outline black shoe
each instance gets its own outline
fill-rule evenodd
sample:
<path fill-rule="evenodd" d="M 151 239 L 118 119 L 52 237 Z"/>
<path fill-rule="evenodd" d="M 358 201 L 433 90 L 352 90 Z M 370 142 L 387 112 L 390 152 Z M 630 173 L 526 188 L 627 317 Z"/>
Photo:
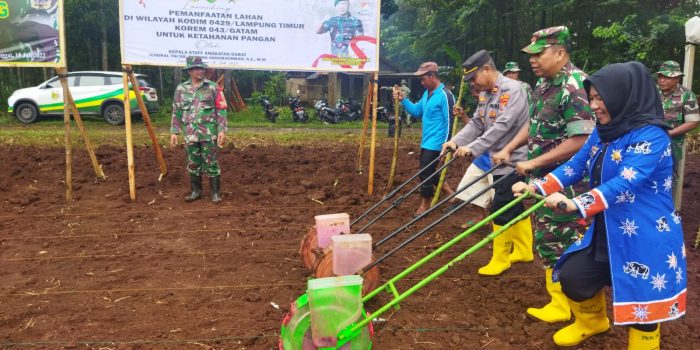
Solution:
<path fill-rule="evenodd" d="M 202 193 L 202 180 L 201 176 L 198 176 L 190 175 L 191 193 L 191 194 L 185 197 L 185 201 L 188 202 L 192 202 L 200 198 Z"/>
<path fill-rule="evenodd" d="M 209 179 L 211 190 L 211 201 L 214 203 L 218 203 L 222 201 L 222 197 L 220 195 L 220 177 L 218 176 L 214 176 L 216 177 L 212 177 Z"/>

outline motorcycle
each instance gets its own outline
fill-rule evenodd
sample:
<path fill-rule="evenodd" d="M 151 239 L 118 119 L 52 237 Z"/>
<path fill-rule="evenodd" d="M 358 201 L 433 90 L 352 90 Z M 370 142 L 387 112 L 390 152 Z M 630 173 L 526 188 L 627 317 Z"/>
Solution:
<path fill-rule="evenodd" d="M 335 109 L 328 106 L 328 102 L 325 97 L 321 97 L 318 101 L 315 102 L 314 107 L 316 111 L 316 116 L 323 122 L 329 124 L 336 124 L 340 122 L 339 114 L 338 110 Z"/>
<path fill-rule="evenodd" d="M 337 101 L 336 105 L 336 109 L 339 113 L 340 121 L 355 121 L 361 119 L 362 113 L 360 104 L 356 102 L 351 98 L 344 99 L 342 98 Z"/>
<path fill-rule="evenodd" d="M 260 103 L 263 108 L 264 113 L 265 115 L 265 119 L 269 121 L 270 122 L 275 123 L 276 119 L 279 114 L 279 113 L 272 104 L 267 96 L 261 96 L 260 99 Z"/>
<path fill-rule="evenodd" d="M 300 96 L 294 97 L 289 97 L 288 102 L 291 112 L 292 120 L 296 122 L 306 123 L 308 119 L 308 116 L 301 103 Z"/>

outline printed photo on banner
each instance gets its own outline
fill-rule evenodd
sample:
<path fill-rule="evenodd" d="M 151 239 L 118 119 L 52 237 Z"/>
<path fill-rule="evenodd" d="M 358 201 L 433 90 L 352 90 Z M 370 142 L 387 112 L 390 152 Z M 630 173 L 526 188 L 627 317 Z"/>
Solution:
<path fill-rule="evenodd" d="M 187 56 L 200 56 L 213 67 L 244 69 L 335 71 L 376 71 L 378 67 L 377 34 L 379 30 L 379 0 L 180 0 L 166 1 L 144 0 L 120 0 L 120 26 L 122 33 L 122 59 L 124 64 L 182 66 Z"/>
<path fill-rule="evenodd" d="M 7 66 L 41 66 L 54 67 L 63 65 L 62 52 L 61 26 L 62 20 L 62 1 L 56 0 L 0 0 L 0 65 Z"/>

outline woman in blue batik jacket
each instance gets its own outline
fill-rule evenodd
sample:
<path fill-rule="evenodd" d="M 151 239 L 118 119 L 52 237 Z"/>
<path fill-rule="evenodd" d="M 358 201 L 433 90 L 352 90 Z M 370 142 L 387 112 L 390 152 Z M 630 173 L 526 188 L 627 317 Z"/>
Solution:
<path fill-rule="evenodd" d="M 554 275 L 561 283 L 575 317 L 574 323 L 557 331 L 552 338 L 559 346 L 573 346 L 594 335 L 610 329 L 602 288 L 608 284 L 612 289 L 614 325 L 630 325 L 628 348 L 636 350 L 658 349 L 660 342 L 659 323 L 684 316 L 686 309 L 686 256 L 680 217 L 672 201 L 672 162 L 670 140 L 663 119 L 662 107 L 652 79 L 645 67 L 639 61 L 608 65 L 583 81 L 598 125 L 585 144 L 572 159 L 542 179 L 536 180 L 527 185 L 521 182 L 513 186 L 514 192 L 537 191 L 547 196 L 545 205 L 552 208 L 566 204 L 566 211 L 579 213 L 584 217 L 593 217 L 593 223 L 584 235 L 561 256 L 554 269 Z M 587 174 L 590 178 L 590 191 L 570 200 L 556 191 L 582 180 Z"/>

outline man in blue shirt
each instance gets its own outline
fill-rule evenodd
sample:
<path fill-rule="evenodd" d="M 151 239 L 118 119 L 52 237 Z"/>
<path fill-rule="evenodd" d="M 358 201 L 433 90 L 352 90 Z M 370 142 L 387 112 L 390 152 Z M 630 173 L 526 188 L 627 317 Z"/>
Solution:
<path fill-rule="evenodd" d="M 451 129 L 455 99 L 451 92 L 441 82 L 437 74 L 439 66 L 434 62 L 424 62 L 414 74 L 420 77 L 421 84 L 426 90 L 418 102 L 413 103 L 407 99 L 402 91 L 394 91 L 394 98 L 400 100 L 406 112 L 422 120 L 422 133 L 420 163 L 420 168 L 422 169 L 439 157 L 442 149 L 442 144 L 450 140 L 452 134 Z M 430 180 L 425 182 L 421 187 L 421 204 L 414 214 L 418 216 L 430 208 L 435 187 L 440 177 L 436 175 Z M 437 163 L 421 172 L 419 178 L 424 181 L 437 169 Z M 448 195 L 454 193 L 446 181 L 441 189 Z"/>

